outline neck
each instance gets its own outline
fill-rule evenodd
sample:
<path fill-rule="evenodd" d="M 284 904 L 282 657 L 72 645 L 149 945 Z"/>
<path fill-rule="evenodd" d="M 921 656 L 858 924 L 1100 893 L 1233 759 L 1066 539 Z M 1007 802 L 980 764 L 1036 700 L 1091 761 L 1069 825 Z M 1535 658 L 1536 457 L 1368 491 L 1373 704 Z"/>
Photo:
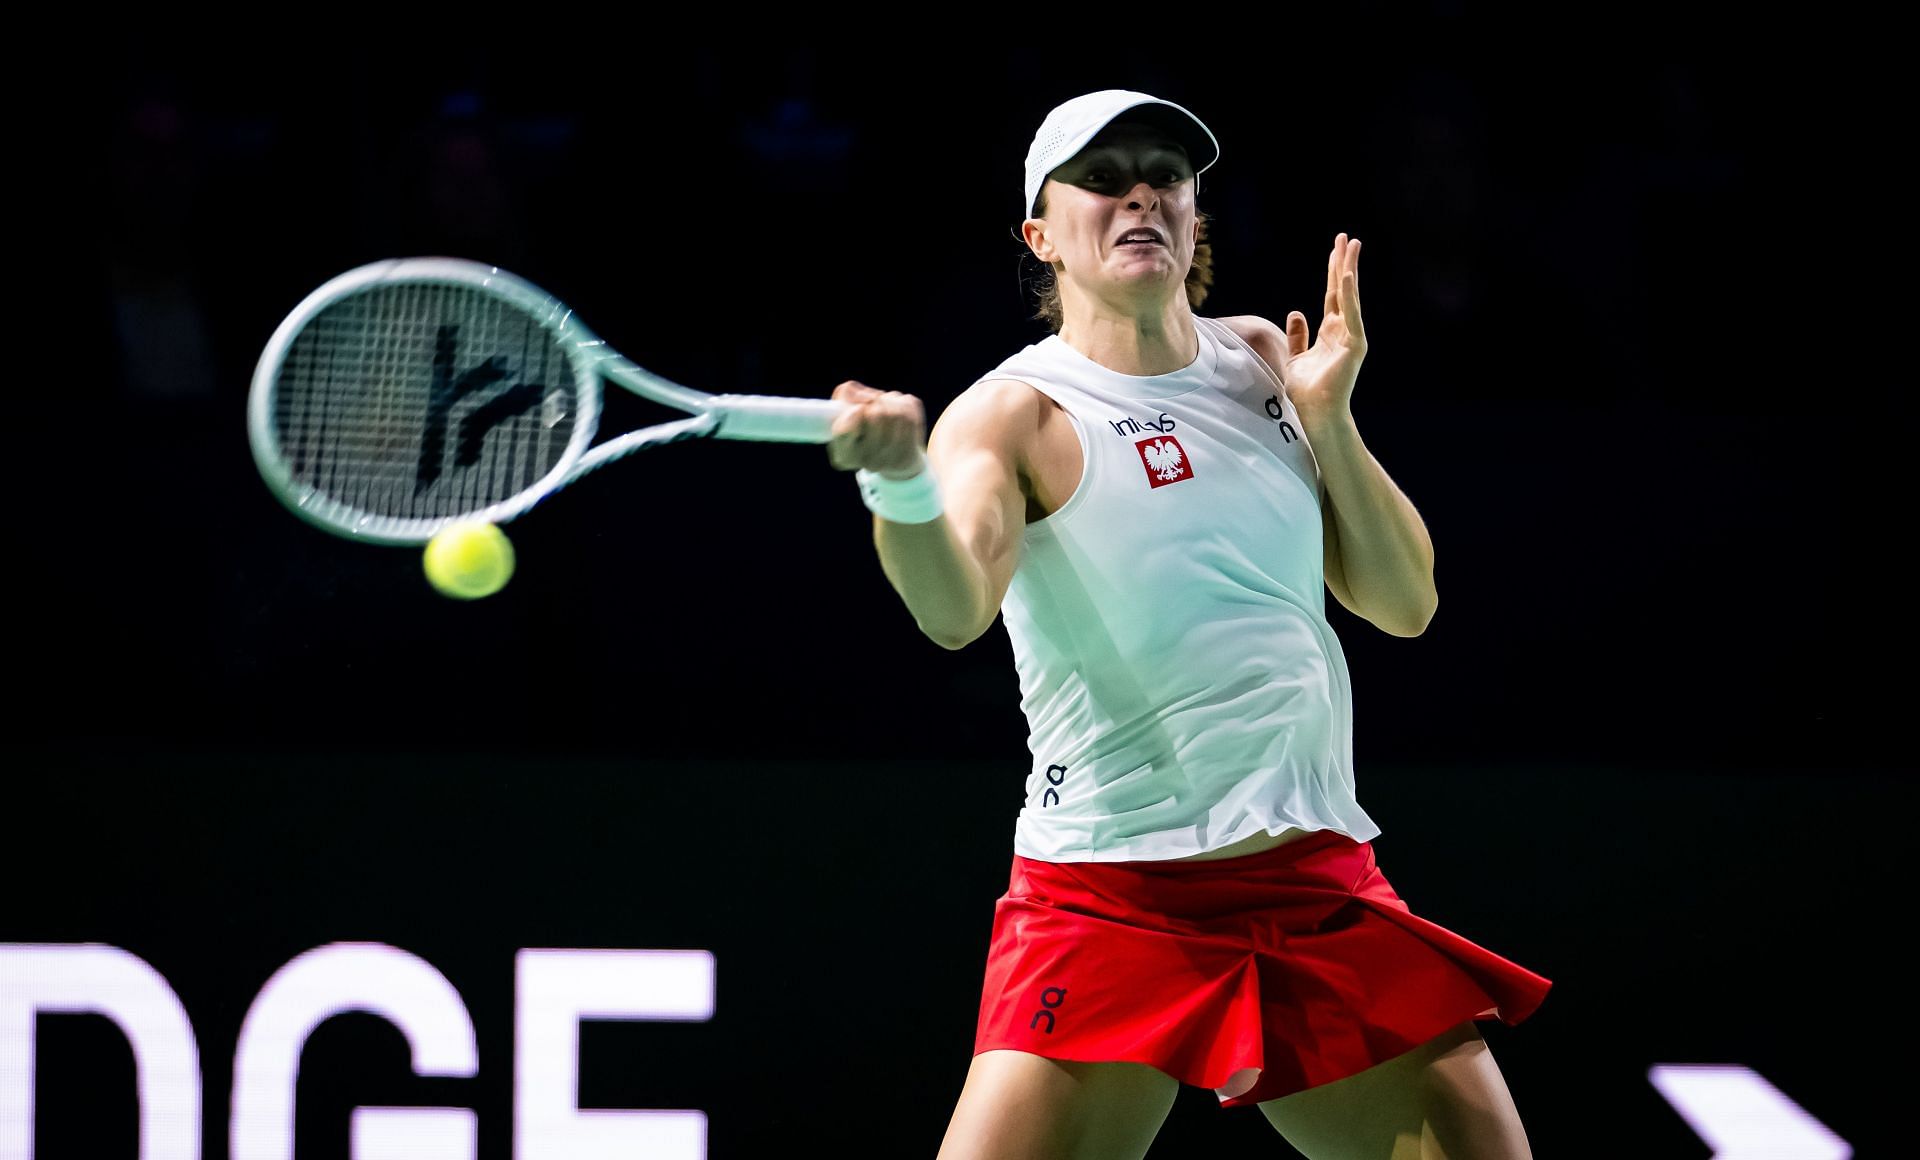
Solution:
<path fill-rule="evenodd" d="M 1176 297 L 1150 304 L 1123 303 L 1069 297 L 1063 302 L 1064 316 L 1060 336 L 1067 344 L 1096 363 L 1125 375 L 1150 376 L 1172 373 L 1189 366 L 1198 355 L 1198 341 L 1191 311 L 1182 286 Z"/>

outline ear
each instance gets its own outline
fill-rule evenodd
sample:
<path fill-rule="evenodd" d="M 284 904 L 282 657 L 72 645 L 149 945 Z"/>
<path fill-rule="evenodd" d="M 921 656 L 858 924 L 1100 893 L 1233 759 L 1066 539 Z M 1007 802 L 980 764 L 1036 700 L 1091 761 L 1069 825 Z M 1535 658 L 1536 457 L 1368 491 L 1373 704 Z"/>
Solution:
<path fill-rule="evenodd" d="M 1051 264 L 1057 261 L 1057 250 L 1052 245 L 1047 236 L 1047 221 L 1042 218 L 1028 218 L 1022 224 L 1022 237 L 1033 253 L 1043 262 Z"/>

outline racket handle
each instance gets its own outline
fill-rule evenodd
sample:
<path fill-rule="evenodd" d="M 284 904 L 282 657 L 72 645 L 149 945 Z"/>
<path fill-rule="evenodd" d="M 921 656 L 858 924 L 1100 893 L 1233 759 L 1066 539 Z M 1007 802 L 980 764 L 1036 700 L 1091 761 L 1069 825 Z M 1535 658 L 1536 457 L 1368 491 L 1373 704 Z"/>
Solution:
<path fill-rule="evenodd" d="M 823 443 L 830 441 L 832 424 L 847 405 L 833 400 L 751 395 L 718 395 L 708 403 L 709 411 L 719 417 L 719 426 L 711 434 L 718 438 L 764 441 Z"/>

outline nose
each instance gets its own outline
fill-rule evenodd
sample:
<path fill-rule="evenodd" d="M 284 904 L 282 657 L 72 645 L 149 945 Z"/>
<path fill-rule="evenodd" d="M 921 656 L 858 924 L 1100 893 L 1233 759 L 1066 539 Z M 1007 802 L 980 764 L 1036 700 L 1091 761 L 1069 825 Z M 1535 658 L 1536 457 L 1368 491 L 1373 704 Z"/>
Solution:
<path fill-rule="evenodd" d="M 1159 193 L 1149 181 L 1143 180 L 1136 183 L 1126 194 L 1126 201 L 1129 209 L 1136 210 L 1145 208 L 1149 209 L 1157 207 Z"/>

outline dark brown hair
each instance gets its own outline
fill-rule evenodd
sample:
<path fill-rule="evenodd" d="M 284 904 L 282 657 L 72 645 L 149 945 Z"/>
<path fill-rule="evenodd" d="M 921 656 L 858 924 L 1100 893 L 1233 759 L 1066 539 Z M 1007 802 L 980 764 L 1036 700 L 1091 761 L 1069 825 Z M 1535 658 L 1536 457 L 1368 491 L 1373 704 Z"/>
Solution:
<path fill-rule="evenodd" d="M 1208 241 L 1208 216 L 1196 210 L 1197 240 L 1192 261 L 1185 279 L 1185 286 L 1190 307 L 1197 310 L 1205 300 L 1213 280 L 1211 245 Z M 1029 249 L 1025 255 L 1041 267 L 1031 285 L 1037 300 L 1037 308 L 1033 317 L 1045 322 L 1057 334 L 1064 322 L 1063 306 L 1056 276 L 1060 265 L 1039 263 Z M 1035 216 L 1045 217 L 1046 199 L 1043 192 L 1037 199 Z"/>

